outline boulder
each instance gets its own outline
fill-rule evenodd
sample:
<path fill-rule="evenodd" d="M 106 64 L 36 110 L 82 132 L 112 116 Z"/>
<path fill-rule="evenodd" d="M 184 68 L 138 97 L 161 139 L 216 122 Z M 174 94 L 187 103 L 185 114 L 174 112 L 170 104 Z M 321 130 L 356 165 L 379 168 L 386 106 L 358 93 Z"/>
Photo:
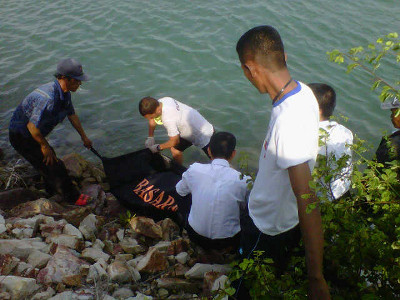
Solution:
<path fill-rule="evenodd" d="M 85 239 L 93 241 L 96 239 L 96 235 L 99 229 L 103 223 L 103 218 L 95 215 L 94 214 L 90 214 L 79 224 L 79 229 L 82 233 L 85 238 Z"/>
<path fill-rule="evenodd" d="M 109 255 L 105 253 L 100 249 L 96 248 L 87 248 L 83 250 L 82 254 L 82 258 L 91 263 L 97 262 L 100 259 L 104 259 L 104 261 L 108 261 L 110 255 Z"/>
<path fill-rule="evenodd" d="M 46 253 L 50 252 L 49 251 L 49 247 L 46 243 L 42 242 L 40 238 L 32 238 L 30 239 L 23 239 L 19 240 L 11 239 L 8 240 L 0 239 L 0 254 L 7 254 L 11 253 L 15 256 L 21 259 L 27 259 L 30 254 L 36 250 Z"/>
<path fill-rule="evenodd" d="M 36 283 L 36 280 L 32 278 L 27 278 L 16 276 L 0 276 L 0 279 L 2 290 L 7 292 L 11 295 L 11 299 L 16 300 L 29 298 L 33 294 L 40 288 Z"/>
<path fill-rule="evenodd" d="M 51 255 L 44 253 L 40 251 L 34 250 L 29 256 L 27 260 L 28 263 L 34 268 L 38 268 L 40 269 L 46 266 L 51 257 Z"/>
<path fill-rule="evenodd" d="M 62 233 L 65 226 L 66 226 L 67 222 L 67 221 L 63 219 L 61 220 L 52 222 L 41 224 L 40 223 L 40 228 L 41 236 L 43 237 L 47 237 L 53 235 L 61 234 Z"/>
<path fill-rule="evenodd" d="M 87 168 L 88 166 L 88 162 L 80 155 L 76 153 L 72 153 L 63 157 L 62 159 L 64 163 L 69 175 L 73 177 L 78 178 L 82 177 L 82 176 L 84 172 Z"/>
<path fill-rule="evenodd" d="M 119 261 L 115 261 L 107 267 L 107 272 L 110 278 L 113 282 L 123 283 L 130 282 L 132 279 L 131 273 L 126 263 L 124 262 Z"/>
<path fill-rule="evenodd" d="M 89 271 L 89 272 L 86 279 L 87 283 L 93 283 L 99 281 L 99 280 L 103 281 L 108 281 L 109 277 L 106 271 L 103 267 L 99 262 L 96 263 L 90 266 Z"/>
<path fill-rule="evenodd" d="M 175 256 L 176 260 L 177 261 L 182 264 L 185 265 L 189 258 L 189 256 L 187 252 L 182 252 L 180 253 Z"/>
<path fill-rule="evenodd" d="M 166 270 L 168 266 L 168 262 L 165 256 L 158 251 L 157 249 L 152 247 L 148 251 L 144 257 L 138 262 L 137 266 L 137 270 L 140 272 L 153 273 Z"/>
<path fill-rule="evenodd" d="M 83 248 L 84 244 L 82 240 L 78 239 L 78 237 L 73 235 L 63 234 L 52 234 L 46 238 L 46 242 L 65 246 L 71 249 L 78 250 L 84 249 Z"/>
<path fill-rule="evenodd" d="M 48 263 L 46 267 L 40 271 L 37 278 L 38 282 L 46 284 L 53 283 L 59 283 L 63 282 L 63 278 L 73 275 L 80 275 L 80 269 L 82 265 L 87 265 L 88 263 L 76 257 L 70 249 L 64 246 L 59 245 L 55 253 Z"/>
<path fill-rule="evenodd" d="M 23 203 L 16 206 L 9 211 L 9 215 L 11 216 L 23 218 L 31 217 L 40 214 L 51 216 L 60 216 L 64 210 L 62 206 L 57 203 L 44 198 L 40 198 L 40 199 Z"/>
<path fill-rule="evenodd" d="M 162 231 L 161 226 L 156 224 L 153 219 L 148 218 L 140 216 L 139 217 L 135 217 L 131 218 L 130 223 L 131 228 L 137 233 L 152 238 L 162 239 Z"/>
<path fill-rule="evenodd" d="M 116 290 L 115 290 L 112 296 L 117 299 L 126 299 L 134 296 L 134 294 L 132 290 L 127 288 L 120 288 Z"/>
<path fill-rule="evenodd" d="M 169 218 L 167 218 L 158 222 L 157 224 L 161 226 L 162 232 L 162 239 L 166 241 L 170 241 L 175 239 L 179 237 L 180 233 L 180 229 L 178 225 L 173 221 Z"/>
<path fill-rule="evenodd" d="M 63 229 L 63 233 L 69 235 L 77 237 L 79 239 L 83 239 L 83 235 L 82 234 L 79 230 L 79 229 L 74 226 L 70 224 L 66 224 Z"/>
<path fill-rule="evenodd" d="M 140 246 L 136 240 L 136 239 L 129 237 L 125 237 L 120 243 L 120 245 L 124 251 L 125 253 L 132 254 L 136 255 L 137 254 L 145 252 L 147 250 L 141 244 Z"/>
<path fill-rule="evenodd" d="M 17 189 L 13 189 L 0 192 L 0 209 L 4 210 L 7 209 L 7 210 L 12 208 L 19 204 L 38 199 L 40 196 L 38 192 L 25 188 L 15 188 Z"/>

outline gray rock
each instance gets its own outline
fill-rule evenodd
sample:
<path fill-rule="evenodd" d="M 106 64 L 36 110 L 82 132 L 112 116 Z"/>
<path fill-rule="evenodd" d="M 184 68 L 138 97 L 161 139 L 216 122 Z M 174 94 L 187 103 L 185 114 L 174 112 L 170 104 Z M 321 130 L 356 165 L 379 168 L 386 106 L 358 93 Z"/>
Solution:
<path fill-rule="evenodd" d="M 46 300 L 52 297 L 56 292 L 51 287 L 47 287 L 49 288 L 45 291 L 38 293 L 33 296 L 32 300 Z"/>
<path fill-rule="evenodd" d="M 95 236 L 97 232 L 98 221 L 95 214 L 90 214 L 85 218 L 84 218 L 82 222 L 80 224 L 79 229 L 82 233 L 86 240 L 95 240 L 96 238 Z"/>
<path fill-rule="evenodd" d="M 46 240 L 47 243 L 52 243 L 65 246 L 71 249 L 78 250 L 84 242 L 81 242 L 77 236 L 65 234 L 55 234 L 47 237 Z"/>
<path fill-rule="evenodd" d="M 107 267 L 107 272 L 110 278 L 113 282 L 123 283 L 131 281 L 132 279 L 131 273 L 126 263 L 124 263 L 120 261 L 115 261 Z"/>
<path fill-rule="evenodd" d="M 35 250 L 29 256 L 27 262 L 34 268 L 38 268 L 40 269 L 46 266 L 51 257 L 51 255 Z"/>
<path fill-rule="evenodd" d="M 155 245 L 152 247 L 159 249 L 157 250 L 163 253 L 166 253 L 167 252 L 169 247 L 171 244 L 171 242 L 169 241 L 161 241 L 159 242 Z"/>
<path fill-rule="evenodd" d="M 35 250 L 37 250 L 45 253 L 49 253 L 49 247 L 46 243 L 42 242 L 40 238 L 33 238 L 29 239 L 23 239 L 19 240 L 13 239 L 6 240 L 2 239 L 0 241 L 0 254 L 4 254 L 13 253 L 13 255 L 21 259 L 27 259 L 30 254 Z"/>
<path fill-rule="evenodd" d="M 89 273 L 86 280 L 88 283 L 92 283 L 96 282 L 100 280 L 108 281 L 109 277 L 106 271 L 99 262 L 96 263 L 90 266 L 89 271 Z"/>
<path fill-rule="evenodd" d="M 16 300 L 28 298 L 37 291 L 40 287 L 36 284 L 36 280 L 32 278 L 27 278 L 16 276 L 0 276 L 0 281 L 3 289 L 8 292 L 11 296 L 11 298 Z"/>
<path fill-rule="evenodd" d="M 63 233 L 66 234 L 70 235 L 75 236 L 79 239 L 83 239 L 83 235 L 82 234 L 79 230 L 79 229 L 74 226 L 70 224 L 66 224 L 63 229 Z"/>
<path fill-rule="evenodd" d="M 118 288 L 112 295 L 113 297 L 117 299 L 125 299 L 134 296 L 134 294 L 132 290 L 127 288 Z"/>
<path fill-rule="evenodd" d="M 100 259 L 105 259 L 103 260 L 108 261 L 109 257 L 111 256 L 105 253 L 100 249 L 96 248 L 86 248 L 82 253 L 82 258 L 92 263 L 95 262 L 96 262 Z"/>
<path fill-rule="evenodd" d="M 175 256 L 176 260 L 177 261 L 182 264 L 186 264 L 187 260 L 188 262 L 189 256 L 187 252 L 182 252 L 180 253 Z"/>

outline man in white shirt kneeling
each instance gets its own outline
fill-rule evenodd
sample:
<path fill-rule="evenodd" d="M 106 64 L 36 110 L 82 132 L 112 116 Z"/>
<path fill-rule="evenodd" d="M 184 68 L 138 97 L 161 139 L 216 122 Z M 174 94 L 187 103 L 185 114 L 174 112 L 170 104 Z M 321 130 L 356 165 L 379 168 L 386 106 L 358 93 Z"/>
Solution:
<path fill-rule="evenodd" d="M 226 132 L 218 132 L 211 137 L 208 152 L 212 160 L 210 164 L 193 163 L 184 174 L 183 172 L 182 180 L 177 183 L 176 188 L 177 192 L 182 196 L 192 193 L 192 204 L 188 219 L 188 224 L 187 229 L 189 237 L 192 241 L 206 250 L 216 249 L 217 250 L 227 248 L 238 249 L 240 242 L 240 212 L 239 203 L 245 201 L 247 190 L 246 177 L 241 180 L 241 173 L 231 168 L 229 164 L 236 154 L 235 148 L 236 144 L 236 139 L 233 134 Z"/>

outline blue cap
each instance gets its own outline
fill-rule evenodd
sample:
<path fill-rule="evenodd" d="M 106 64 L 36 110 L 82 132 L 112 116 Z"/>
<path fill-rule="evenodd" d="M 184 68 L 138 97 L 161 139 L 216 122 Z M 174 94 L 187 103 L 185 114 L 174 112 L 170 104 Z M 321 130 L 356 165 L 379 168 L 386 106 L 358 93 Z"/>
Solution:
<path fill-rule="evenodd" d="M 60 60 L 57 66 L 57 74 L 63 75 L 81 81 L 88 81 L 89 77 L 85 74 L 84 74 L 82 66 L 80 62 L 76 60 L 71 58 Z"/>

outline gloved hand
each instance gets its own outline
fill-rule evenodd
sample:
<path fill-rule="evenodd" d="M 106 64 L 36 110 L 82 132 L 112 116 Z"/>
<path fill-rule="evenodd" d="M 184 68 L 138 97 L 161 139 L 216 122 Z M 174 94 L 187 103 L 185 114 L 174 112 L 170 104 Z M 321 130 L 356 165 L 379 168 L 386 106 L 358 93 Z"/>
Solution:
<path fill-rule="evenodd" d="M 153 145 L 149 147 L 148 147 L 152 153 L 156 153 L 160 152 L 159 144 L 155 144 Z"/>
<path fill-rule="evenodd" d="M 155 144 L 155 140 L 154 137 L 147 137 L 145 141 L 145 147 L 148 148 L 149 148 Z"/>

